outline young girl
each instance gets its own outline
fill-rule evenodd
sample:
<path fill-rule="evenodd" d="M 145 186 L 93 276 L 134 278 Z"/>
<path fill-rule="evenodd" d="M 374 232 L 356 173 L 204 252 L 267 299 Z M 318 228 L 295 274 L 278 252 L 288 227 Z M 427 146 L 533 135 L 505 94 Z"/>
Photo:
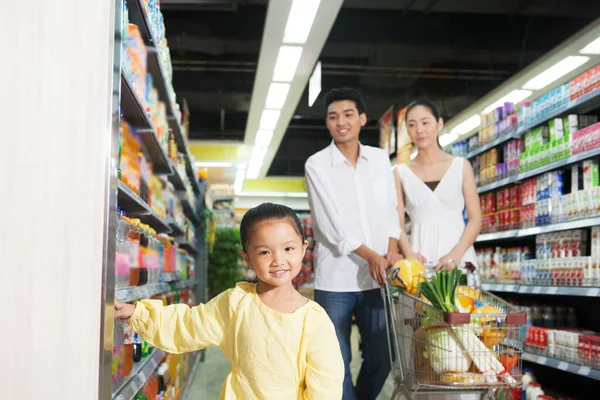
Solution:
<path fill-rule="evenodd" d="M 344 365 L 333 325 L 326 313 L 320 306 L 304 297 L 293 288 L 292 279 L 298 275 L 307 246 L 299 219 L 289 207 L 266 203 L 248 211 L 241 222 L 242 255 L 250 267 L 254 269 L 259 280 L 257 284 L 240 283 L 204 304 L 191 308 L 185 305 L 163 306 L 160 300 L 143 300 L 134 305 L 115 302 L 115 316 L 129 321 L 136 332 L 151 345 L 171 353 L 193 352 L 214 345 L 220 347 L 230 361 L 232 367 L 222 386 L 220 399 L 238 399 L 242 400 L 261 399 L 341 399 L 344 374 Z"/>

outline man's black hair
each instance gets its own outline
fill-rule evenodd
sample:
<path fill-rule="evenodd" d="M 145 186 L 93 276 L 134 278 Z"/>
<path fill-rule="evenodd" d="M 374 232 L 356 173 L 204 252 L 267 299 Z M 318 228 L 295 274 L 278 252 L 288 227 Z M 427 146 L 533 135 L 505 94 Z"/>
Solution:
<path fill-rule="evenodd" d="M 340 88 L 335 88 L 331 90 L 324 96 L 324 100 L 326 108 L 327 108 L 333 103 L 337 101 L 341 101 L 345 100 L 354 101 L 359 114 L 362 114 L 367 112 L 366 106 L 363 98 L 361 92 L 355 89 L 347 87 Z"/>
<path fill-rule="evenodd" d="M 290 208 L 283 205 L 271 203 L 263 203 L 249 210 L 248 210 L 242 219 L 240 226 L 240 230 L 241 242 L 243 250 L 247 252 L 247 247 L 250 241 L 250 237 L 253 230 L 259 223 L 270 220 L 287 219 L 303 241 L 305 240 L 304 231 L 301 223 L 296 213 Z"/>

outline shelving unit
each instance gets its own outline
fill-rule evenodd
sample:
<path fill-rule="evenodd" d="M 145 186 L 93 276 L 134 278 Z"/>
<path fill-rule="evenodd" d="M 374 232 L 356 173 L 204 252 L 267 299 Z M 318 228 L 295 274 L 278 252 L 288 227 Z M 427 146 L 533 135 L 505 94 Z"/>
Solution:
<path fill-rule="evenodd" d="M 183 192 L 180 196 L 180 198 L 184 213 L 194 224 L 199 224 L 200 222 L 190 202 L 187 198 Z"/>
<path fill-rule="evenodd" d="M 123 182 L 119 180 L 115 186 L 110 205 L 116 209 L 117 205 L 130 217 L 139 219 L 159 233 L 164 233 L 174 237 L 179 246 L 197 256 L 199 244 L 203 243 L 205 239 L 196 210 L 196 204 L 192 205 L 184 194 L 188 178 L 197 197 L 203 197 L 197 178 L 192 158 L 188 149 L 175 99 L 170 88 L 170 80 L 163 65 L 158 43 L 151 30 L 150 19 L 145 10 L 143 0 L 127 0 L 129 21 L 138 26 L 140 33 L 147 48 L 147 70 L 151 77 L 152 85 L 157 90 L 159 100 L 165 103 L 168 127 L 172 129 L 177 148 L 185 160 L 185 171 L 181 168 L 181 175 L 159 141 L 160 130 L 156 129 L 143 100 L 138 95 L 133 85 L 121 71 L 120 56 L 115 57 L 115 71 L 120 71 L 114 81 L 115 96 L 119 96 L 120 102 L 113 115 L 120 115 L 133 127 L 141 142 L 143 153 L 151 164 L 154 174 L 165 179 L 172 183 L 181 202 L 186 216 L 195 226 L 197 243 L 191 243 L 182 239 L 186 231 L 170 217 L 162 217 L 139 195 Z M 180 273 L 163 273 L 161 282 L 140 286 L 115 289 L 108 285 L 106 293 L 107 299 L 114 298 L 122 302 L 131 302 L 178 290 L 190 290 L 197 294 L 198 286 L 206 286 L 206 258 L 197 257 L 195 268 L 195 278 L 184 280 Z M 167 354 L 163 350 L 154 349 L 149 356 L 137 363 L 125 383 L 117 390 L 110 394 L 113 400 L 131 400 L 142 387 Z M 202 353 L 198 352 L 191 361 L 190 372 L 183 387 L 188 388 Z M 121 47 L 119 29 L 120 11 L 117 14 L 115 49 L 118 54 Z M 111 381 L 110 371 L 107 376 L 103 376 L 103 398 L 107 398 Z M 113 154 L 118 154 L 116 135 L 119 126 L 113 125 L 114 138 Z M 116 9 L 122 10 L 123 0 L 116 0 Z M 104 337 L 113 337 L 113 331 L 104 332 Z M 114 274 L 112 267 L 107 273 Z M 108 363 L 113 361 L 108 355 Z M 113 329 L 110 323 L 106 328 Z M 205 299 L 197 298 L 200 303 Z"/>
<path fill-rule="evenodd" d="M 479 187 L 477 192 L 480 194 L 511 185 L 519 183 L 524 180 L 539 175 L 569 166 L 588 159 L 600 156 L 600 148 L 597 148 L 571 156 L 562 160 L 557 161 L 526 172 L 520 173 L 512 177 L 505 178 L 501 180 Z"/>
<path fill-rule="evenodd" d="M 179 245 L 181 247 L 195 254 L 197 253 L 197 249 L 196 249 L 195 245 L 185 240 L 181 239 L 176 239 L 176 241 Z"/>
<path fill-rule="evenodd" d="M 561 286 L 526 285 L 515 283 L 502 283 L 484 282 L 481 287 L 487 291 L 497 292 L 526 294 L 543 295 L 573 296 L 586 297 L 596 297 L 600 296 L 600 288 L 594 287 L 583 287 Z"/>
<path fill-rule="evenodd" d="M 522 353 L 523 360 L 551 368 L 557 369 L 566 372 L 579 375 L 593 380 L 600 381 L 600 370 L 586 366 L 575 364 L 569 362 L 543 356 L 527 352 Z"/>
<path fill-rule="evenodd" d="M 170 161 L 159 143 L 155 128 L 144 109 L 141 102 L 125 76 L 121 73 L 121 107 L 125 120 L 134 126 L 142 141 L 145 150 L 149 158 L 153 165 L 154 171 L 157 175 L 166 174 L 168 175 L 174 172 Z"/>
<path fill-rule="evenodd" d="M 156 348 L 148 357 L 135 365 L 128 379 L 119 390 L 114 393 L 112 398 L 115 400 L 131 400 L 135 395 L 139 391 L 150 376 L 157 368 L 161 360 L 165 357 L 166 353 Z"/>
<path fill-rule="evenodd" d="M 554 311 L 554 307 L 567 307 L 576 310 L 575 316 L 579 326 L 597 332 L 600 325 L 590 319 L 586 313 L 579 314 L 583 307 L 596 307 L 600 292 L 600 287 L 572 286 L 555 286 L 543 285 L 544 280 L 538 279 L 535 284 L 524 284 L 525 281 L 508 281 L 495 280 L 482 282 L 482 289 L 511 299 L 528 308 L 532 314 L 550 309 L 548 318 L 552 321 Z M 600 226 L 600 215 L 547 225 L 480 234 L 474 243 L 490 248 L 497 246 L 507 248 L 528 246 L 535 249 L 534 241 L 537 235 Z M 472 159 L 494 148 L 500 148 L 513 139 L 522 138 L 528 131 L 553 119 L 571 114 L 582 115 L 591 111 L 600 109 L 600 87 L 591 92 L 550 111 L 530 123 L 522 125 L 512 131 L 498 137 L 494 140 L 467 153 L 466 158 Z M 587 160 L 600 158 L 600 148 L 594 148 L 587 151 L 561 159 L 533 169 L 519 172 L 513 175 L 478 187 L 478 193 L 483 194 L 521 183 L 531 178 L 553 171 L 563 169 Z M 600 380 L 600 370 L 591 367 L 544 356 L 524 351 L 522 357 L 524 361 L 550 368 L 542 375 L 552 377 L 546 379 L 564 379 L 563 372 L 579 375 L 594 380 Z M 499 270 L 506 260 L 512 272 L 514 258 L 506 253 L 509 258 L 505 260 L 499 255 Z M 552 322 L 547 323 L 535 322 L 536 326 L 553 327 Z"/>
<path fill-rule="evenodd" d="M 568 230 L 593 227 L 594 226 L 600 225 L 600 217 L 593 217 L 584 219 L 570 221 L 561 223 L 515 230 L 502 231 L 493 233 L 480 234 L 476 239 L 476 243 L 515 238 L 520 238 L 534 236 L 540 234 L 556 232 Z"/>
<path fill-rule="evenodd" d="M 475 149 L 467 154 L 466 158 L 470 159 L 479 155 L 487 151 L 513 139 L 517 137 L 516 130 L 512 130 L 512 131 L 498 137 L 498 138 Z"/>
<path fill-rule="evenodd" d="M 174 189 L 180 191 L 184 191 L 185 189 L 184 181 L 178 171 L 175 167 L 171 160 L 170 165 L 171 163 L 172 172 L 173 173 L 168 176 L 169 181 L 173 184 Z"/>
<path fill-rule="evenodd" d="M 542 124 L 554 118 L 562 116 L 568 113 L 585 113 L 589 111 L 600 107 L 600 90 L 597 89 L 582 96 L 559 107 L 543 116 L 528 124 L 523 125 L 519 127 L 516 132 L 516 137 L 520 137 L 525 133 L 541 124 Z"/>
<path fill-rule="evenodd" d="M 129 216 L 138 218 L 143 222 L 151 226 L 159 233 L 170 233 L 171 229 L 167 222 L 156 213 L 145 201 L 129 188 L 126 184 L 119 180 L 118 185 L 118 205 L 125 210 Z"/>
<path fill-rule="evenodd" d="M 187 400 L 189 397 L 192 384 L 194 378 L 197 372 L 198 366 L 201 360 L 201 355 L 196 355 L 192 361 L 190 367 L 187 378 L 186 377 L 186 382 L 180 396 L 180 400 Z"/>
<path fill-rule="evenodd" d="M 171 230 L 172 235 L 176 237 L 184 234 L 184 232 L 183 228 L 176 223 L 172 218 L 167 218 L 167 223 Z"/>

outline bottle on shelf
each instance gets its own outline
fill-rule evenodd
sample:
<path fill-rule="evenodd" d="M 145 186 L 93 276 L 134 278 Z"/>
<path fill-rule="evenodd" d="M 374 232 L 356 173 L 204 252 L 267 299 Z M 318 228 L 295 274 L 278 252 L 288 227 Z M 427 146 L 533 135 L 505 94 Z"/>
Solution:
<path fill-rule="evenodd" d="M 138 334 L 134 332 L 133 343 L 132 355 L 132 359 L 134 363 L 141 361 L 143 355 L 142 350 L 142 340 Z"/>
<path fill-rule="evenodd" d="M 130 279 L 129 286 L 138 286 L 140 281 L 140 249 L 141 247 L 140 242 L 141 238 L 140 221 L 137 219 L 133 219 L 129 230 L 130 254 Z"/>

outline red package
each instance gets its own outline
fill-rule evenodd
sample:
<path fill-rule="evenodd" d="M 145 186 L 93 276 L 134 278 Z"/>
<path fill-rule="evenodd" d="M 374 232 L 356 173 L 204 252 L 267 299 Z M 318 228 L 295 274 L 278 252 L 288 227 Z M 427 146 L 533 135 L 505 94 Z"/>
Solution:
<path fill-rule="evenodd" d="M 518 186 L 516 186 L 509 189 L 510 191 L 510 208 L 516 208 L 520 207 L 520 201 L 519 190 Z"/>
<path fill-rule="evenodd" d="M 505 206 L 504 201 L 504 196 L 502 192 L 504 192 L 501 190 L 496 193 L 496 203 L 498 211 L 504 210 Z"/>

